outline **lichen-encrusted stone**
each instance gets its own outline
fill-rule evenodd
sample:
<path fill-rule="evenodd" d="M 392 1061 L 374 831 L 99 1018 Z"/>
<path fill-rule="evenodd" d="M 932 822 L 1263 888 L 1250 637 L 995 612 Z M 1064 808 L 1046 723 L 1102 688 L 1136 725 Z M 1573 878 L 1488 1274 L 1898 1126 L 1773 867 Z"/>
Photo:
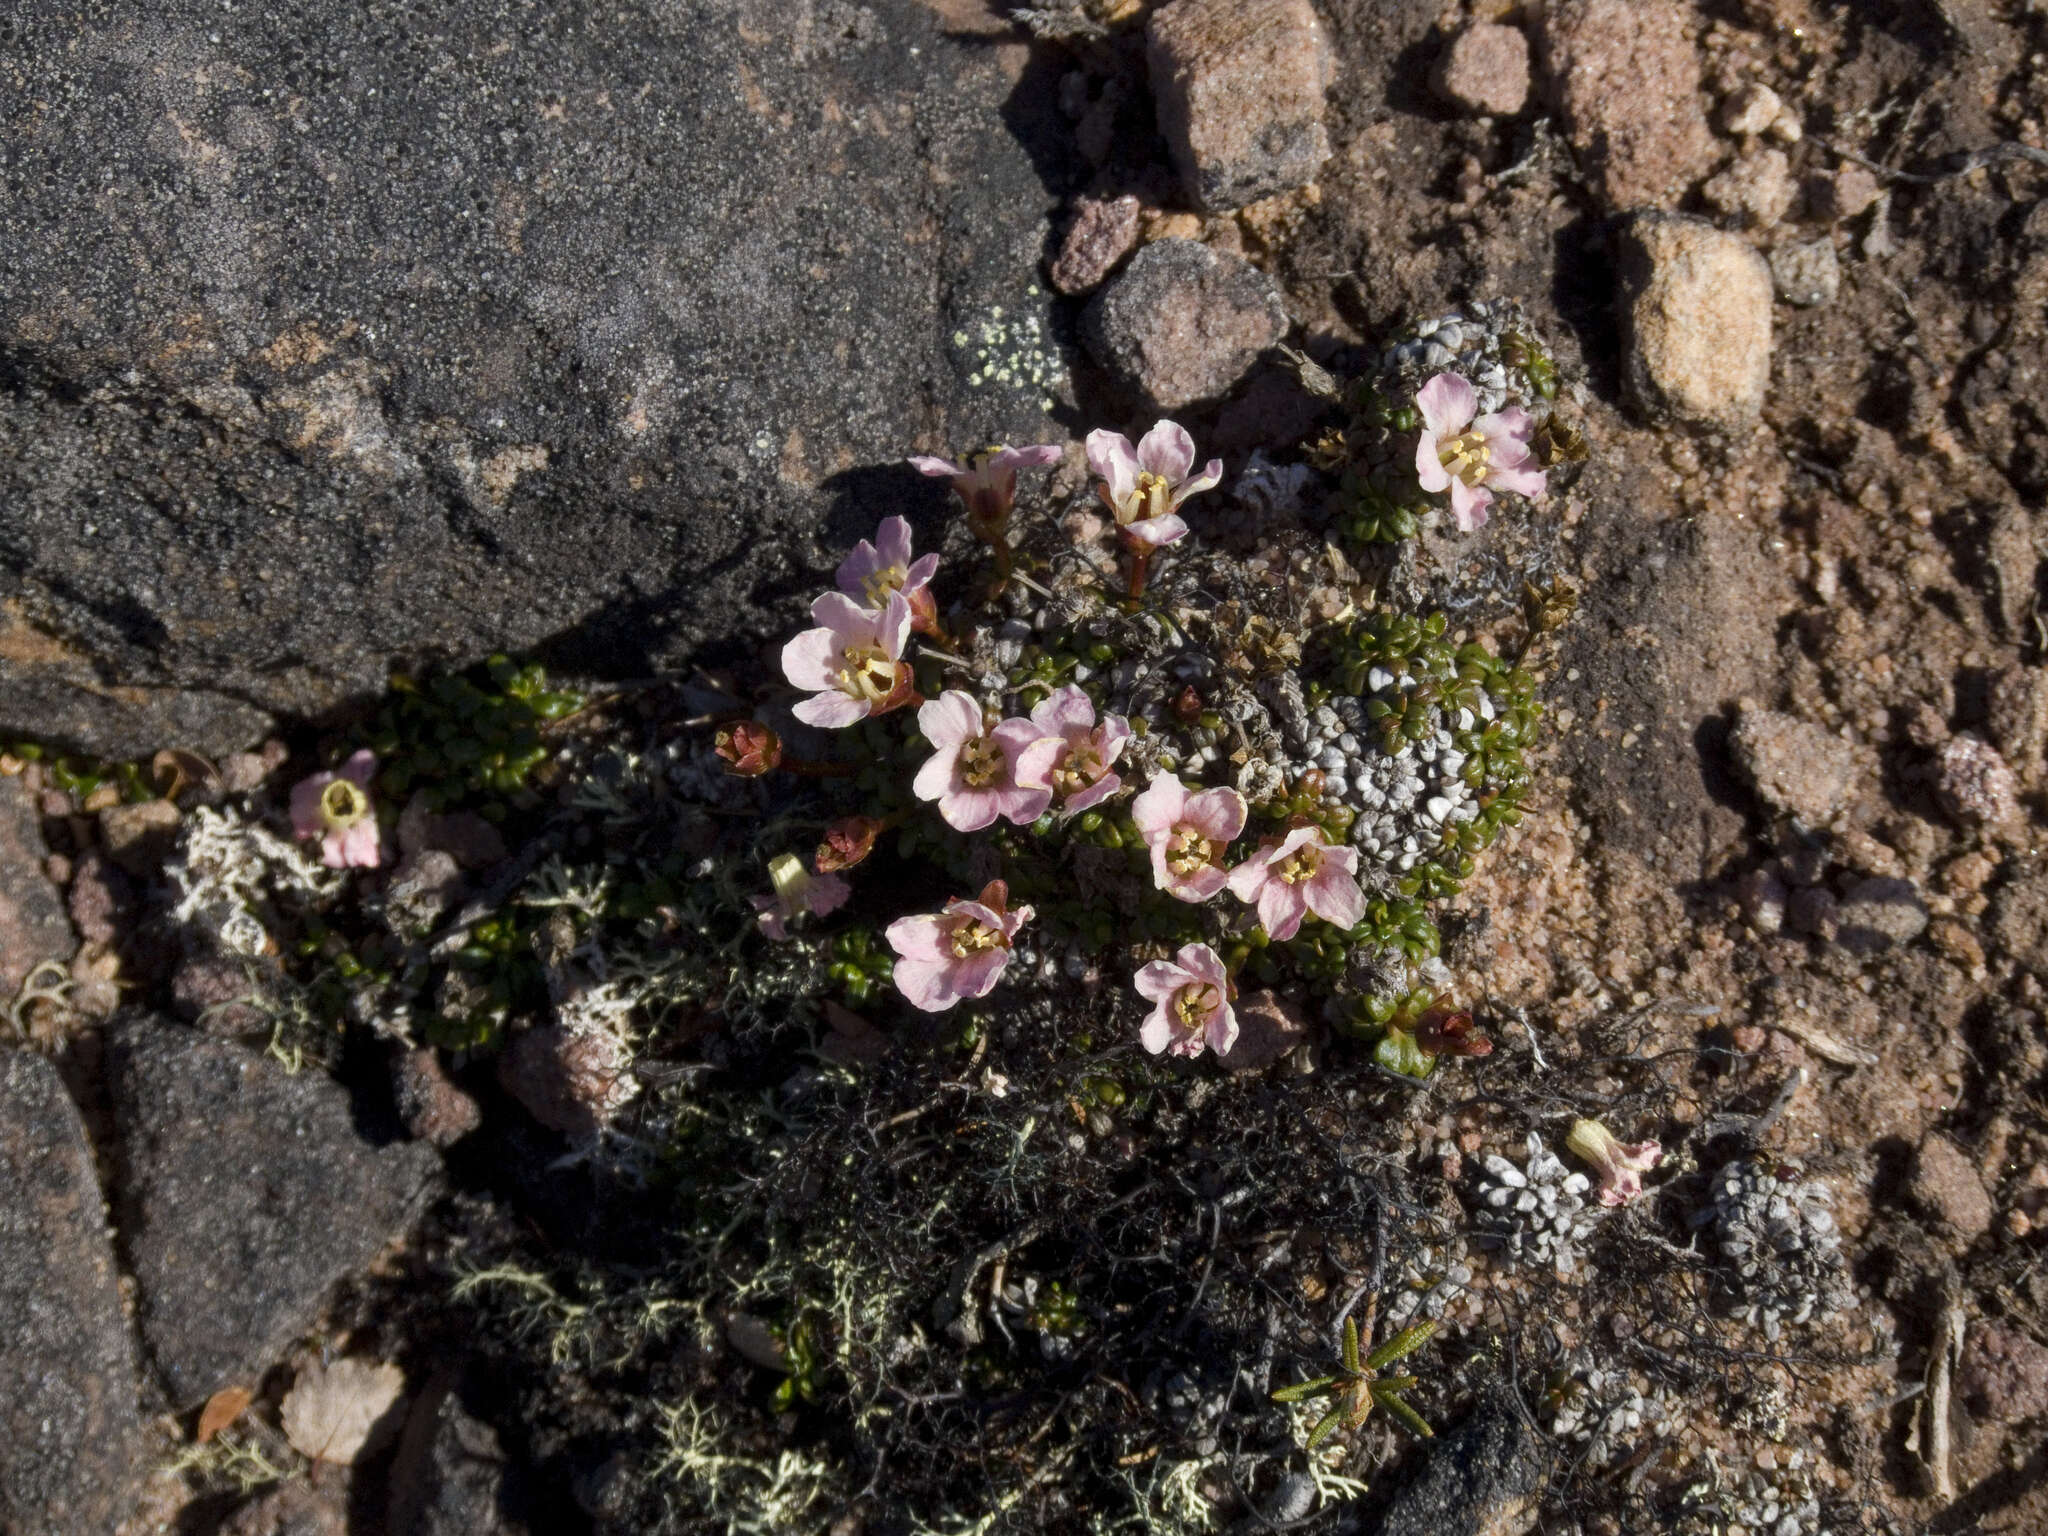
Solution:
<path fill-rule="evenodd" d="M 1653 416 L 1667 415 L 1718 427 L 1740 427 L 1753 421 L 1760 411 L 1769 381 L 1772 349 L 1772 277 L 1765 259 L 1748 244 L 1700 219 L 1648 212 L 1631 219 L 1621 239 L 1621 282 L 1626 384 L 1636 407 Z"/>
<path fill-rule="evenodd" d="M 26 1050 L 0 1049 L 0 1530 L 11 1536 L 108 1536 L 127 1515 L 145 1462 L 136 1396 L 136 1372 L 98 1185 L 82 1125 L 54 1067 Z"/>
<path fill-rule="evenodd" d="M 68 960 L 78 945 L 67 917 L 64 900 L 44 872 L 48 849 L 42 835 L 39 807 L 18 778 L 0 777 L 0 1004 L 13 999 L 31 970 L 40 962 Z"/>
<path fill-rule="evenodd" d="M 1277 282 L 1242 260 L 1191 240 L 1165 239 L 1148 244 L 1092 302 L 1084 317 L 1084 335 L 1095 358 L 1158 410 L 1170 411 L 1217 399 L 1241 379 L 1264 351 L 1285 337 L 1289 322 Z"/>
<path fill-rule="evenodd" d="M 1553 0 L 1542 12 L 1538 39 L 1549 91 L 1576 148 L 1586 156 L 1611 208 L 1670 205 L 1704 169 L 1715 150 L 1702 99 L 1699 54 L 1687 33 L 1688 9 L 1670 0 Z"/>
<path fill-rule="evenodd" d="M 1850 804 L 1862 777 L 1863 759 L 1856 747 L 1810 722 L 1780 712 L 1762 709 L 1744 702 L 1728 740 L 1734 760 L 1770 811 L 1791 815 L 1811 827 L 1825 826 L 1842 814 Z"/>
<path fill-rule="evenodd" d="M 1231 209 L 1313 181 L 1330 148 L 1323 118 L 1332 62 L 1323 29 L 1310 0 L 1176 0 L 1153 14 L 1148 24 L 1148 58 L 1160 126 L 1190 197 L 1211 212 Z"/>
<path fill-rule="evenodd" d="M 1510 117 L 1523 111 L 1531 86 L 1531 52 L 1526 34 L 1518 27 L 1482 22 L 1467 26 L 1455 37 L 1439 59 L 1431 82 L 1441 98 L 1469 113 Z"/>
<path fill-rule="evenodd" d="M 312 1319 L 331 1284 L 367 1263 L 407 1222 L 440 1163 L 431 1149 L 418 1143 L 375 1146 L 358 1131 L 348 1093 L 314 1068 L 290 1074 L 275 1060 L 148 1016 L 132 1016 L 110 1029 L 107 1052 L 109 1091 L 120 1144 L 118 1221 L 138 1297 L 144 1343 L 175 1405 L 190 1406 L 231 1382 L 253 1380 Z"/>

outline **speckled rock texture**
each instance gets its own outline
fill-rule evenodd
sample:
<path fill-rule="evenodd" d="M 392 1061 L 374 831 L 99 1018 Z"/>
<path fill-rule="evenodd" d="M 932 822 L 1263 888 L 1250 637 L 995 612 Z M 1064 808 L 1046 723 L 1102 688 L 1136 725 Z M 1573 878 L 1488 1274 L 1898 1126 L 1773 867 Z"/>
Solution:
<path fill-rule="evenodd" d="M 0 778 L 0 1002 L 13 999 L 31 970 L 43 960 L 66 961 L 77 947 L 63 898 L 45 874 L 44 861 L 49 853 L 42 834 L 39 807 L 17 778 Z"/>
<path fill-rule="evenodd" d="M 177 745 L 217 754 L 250 744 L 274 715 L 318 715 L 381 689 L 391 666 L 547 644 L 558 662 L 636 675 L 749 625 L 780 634 L 837 548 L 892 511 L 943 508 L 946 491 L 899 467 L 904 454 L 1046 438 L 1045 407 L 1066 385 L 1036 284 L 1060 153 L 1034 138 L 1035 105 L 1006 106 L 1028 51 L 998 16 L 956 25 L 917 0 L 760 0 L 569 7 L 421 3 L 225 8 L 209 0 L 24 0 L 6 15 L 5 53 L 37 104 L 0 122 L 0 669 L 0 726 L 116 757 Z"/>
<path fill-rule="evenodd" d="M 0 1320 L 0 1531 L 10 1536 L 96 1536 L 112 1532 L 128 1513 L 144 1464 L 133 1352 L 117 1288 L 114 1255 L 83 1127 L 54 1067 L 26 1050 L 0 1052 Z"/>
<path fill-rule="evenodd" d="M 130 1015 L 108 1031 L 108 1086 L 120 1143 L 119 1227 L 138 1297 L 143 1342 L 175 1406 L 190 1406 L 230 1383 L 252 1381 L 313 1318 L 330 1285 L 366 1264 L 409 1220 L 440 1164 L 423 1143 L 376 1146 L 359 1132 L 347 1092 L 317 1068 L 289 1074 L 276 1060 L 152 1017 Z"/>
<path fill-rule="evenodd" d="M 1289 321 L 1277 282 L 1242 259 L 1192 240 L 1169 238 L 1147 244 L 1093 300 L 1083 319 L 1084 337 L 1097 360 L 1151 407 L 1168 412 L 1220 398 L 1250 370 L 1262 353 L 1286 336 Z"/>
<path fill-rule="evenodd" d="M 1866 763 L 1857 747 L 1811 722 L 1781 712 L 1763 709 L 1744 701 L 1729 736 L 1730 750 L 1738 767 L 1770 812 L 1789 814 L 1816 828 L 1835 821 L 1851 806 L 1865 777 Z"/>
<path fill-rule="evenodd" d="M 1699 56 L 1687 34 L 1690 10 L 1672 0 L 1554 0 L 1542 9 L 1538 41 L 1550 98 L 1611 209 L 1672 205 L 1710 164 L 1715 148 L 1703 98 Z"/>
<path fill-rule="evenodd" d="M 1625 385 L 1635 407 L 1650 419 L 1669 419 L 1732 430 L 1753 423 L 1761 411 L 1771 372 L 1773 280 L 1767 262 L 1750 244 L 1698 218 L 1645 212 L 1628 221 L 1620 243 Z"/>
<path fill-rule="evenodd" d="M 1148 61 L 1160 126 L 1189 197 L 1211 212 L 1229 209 L 1311 182 L 1331 151 L 1324 121 L 1325 92 L 1332 79 L 1332 60 L 1322 24 L 1310 0 L 1177 0 L 1153 13 L 1147 25 Z"/>
<path fill-rule="evenodd" d="M 1397 1493 L 1377 1529 L 1378 1536 L 1516 1536 L 1530 1528 L 1549 1472 L 1549 1448 L 1504 1384 L 1497 1384 L 1477 1402 L 1463 1423 L 1432 1447 L 1418 1474 Z"/>
<path fill-rule="evenodd" d="M 522 1536 L 531 1527 L 524 1515 L 532 1497 L 519 1468 L 502 1448 L 496 1431 L 470 1414 L 446 1383 L 431 1384 L 409 1416 L 393 1466 L 387 1529 L 395 1536 Z"/>

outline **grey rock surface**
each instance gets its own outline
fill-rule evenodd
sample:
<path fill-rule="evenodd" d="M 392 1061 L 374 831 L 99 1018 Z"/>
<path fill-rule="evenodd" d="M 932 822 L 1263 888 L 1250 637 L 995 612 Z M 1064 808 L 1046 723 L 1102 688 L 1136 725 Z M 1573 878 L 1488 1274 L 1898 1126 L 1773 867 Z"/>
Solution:
<path fill-rule="evenodd" d="M 523 1500 L 518 1471 L 491 1426 L 473 1417 L 444 1383 L 430 1387 L 409 1416 L 392 1472 L 387 1528 L 391 1536 L 519 1536 L 529 1528 L 518 1512 Z"/>
<path fill-rule="evenodd" d="M 440 1164 L 431 1149 L 415 1142 L 375 1147 L 358 1132 L 346 1091 L 317 1069 L 288 1074 L 275 1060 L 149 1016 L 130 1016 L 109 1029 L 107 1059 L 109 1092 L 120 1143 L 119 1227 L 138 1297 L 143 1342 L 175 1406 L 195 1405 L 224 1385 L 251 1381 L 310 1323 L 330 1286 L 367 1263 L 408 1221 Z"/>
<path fill-rule="evenodd" d="M 904 506 L 940 513 L 946 493 L 899 466 L 909 452 L 1042 439 L 1065 372 L 1034 284 L 1054 196 L 1041 178 L 1029 107 L 1009 104 L 1026 51 L 996 16 L 955 23 L 918 0 L 629 0 L 605 8 L 421 3 L 229 9 L 207 0 L 23 0 L 7 16 L 9 64 L 37 104 L 0 122 L 0 587 L 0 727 L 119 757 L 175 744 L 218 755 L 256 740 L 271 716 L 315 716 L 381 689 L 391 667 L 543 645 L 563 664 L 619 672 L 786 627 L 836 550 Z"/>
<path fill-rule="evenodd" d="M 1843 893 L 1836 909 L 1836 941 L 1857 953 L 1874 954 L 1917 938 L 1929 925 L 1929 912 L 1911 881 L 1892 877 L 1869 877 L 1854 882 Z"/>
<path fill-rule="evenodd" d="M 112 1531 L 129 1513 L 144 1462 L 134 1357 L 117 1287 L 114 1254 L 82 1124 L 54 1068 L 32 1053 L 10 1049 L 0 1054 L 0 1320 L 0 1530 L 11 1536 L 91 1536 Z"/>
<path fill-rule="evenodd" d="M 78 946 L 61 896 L 43 868 L 48 851 L 42 832 L 39 806 L 18 778 L 0 777 L 0 1001 L 11 1001 L 32 969 L 43 960 L 68 960 Z"/>
<path fill-rule="evenodd" d="M 1481 1396 L 1464 1421 L 1430 1449 L 1419 1473 L 1395 1497 L 1378 1528 L 1378 1536 L 1511 1536 L 1528 1528 L 1548 1477 L 1551 1456 L 1546 1441 L 1531 1425 L 1505 1385 L 1496 1383 Z"/>
<path fill-rule="evenodd" d="M 1167 412 L 1217 399 L 1243 378 L 1264 351 L 1285 337 L 1290 323 L 1277 282 L 1245 261 L 1192 240 L 1168 238 L 1146 245 L 1096 297 L 1084 315 L 1084 335 L 1094 358 L 1152 406 Z"/>

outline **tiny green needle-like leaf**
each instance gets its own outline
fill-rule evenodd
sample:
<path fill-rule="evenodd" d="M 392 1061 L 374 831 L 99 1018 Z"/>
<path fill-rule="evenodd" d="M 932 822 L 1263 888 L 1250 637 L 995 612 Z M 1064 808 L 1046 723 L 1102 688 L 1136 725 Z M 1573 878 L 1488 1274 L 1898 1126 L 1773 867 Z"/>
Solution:
<path fill-rule="evenodd" d="M 1411 1325 L 1379 1346 L 1367 1359 L 1366 1366 L 1369 1371 L 1375 1372 L 1417 1350 L 1433 1336 L 1438 1324 L 1431 1319 Z"/>
<path fill-rule="evenodd" d="M 1355 1319 L 1346 1317 L 1342 1356 L 1346 1372 L 1354 1377 L 1363 1374 L 1360 1359 L 1360 1341 Z"/>
<path fill-rule="evenodd" d="M 1335 1430 L 1345 1417 L 1345 1411 L 1341 1407 L 1332 1410 L 1319 1421 L 1311 1432 L 1306 1444 L 1306 1448 L 1312 1450 L 1324 1439 Z"/>
<path fill-rule="evenodd" d="M 1433 1438 L 1433 1432 L 1428 1424 L 1417 1411 L 1405 1402 L 1390 1385 L 1375 1383 L 1372 1396 L 1383 1408 L 1412 1433 L 1421 1438 Z"/>
<path fill-rule="evenodd" d="M 1338 1378 L 1333 1375 L 1326 1375 L 1276 1390 L 1271 1394 L 1272 1400 L 1279 1402 L 1295 1402 L 1317 1395 L 1327 1390 Z"/>

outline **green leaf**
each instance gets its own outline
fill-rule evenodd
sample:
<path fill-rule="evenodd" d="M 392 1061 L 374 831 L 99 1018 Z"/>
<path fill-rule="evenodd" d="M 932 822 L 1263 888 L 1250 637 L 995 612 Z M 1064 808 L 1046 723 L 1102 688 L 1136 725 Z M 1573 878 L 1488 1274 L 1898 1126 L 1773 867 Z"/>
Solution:
<path fill-rule="evenodd" d="M 1377 1372 L 1421 1347 L 1433 1336 L 1439 1325 L 1435 1320 L 1425 1320 L 1411 1325 L 1380 1345 L 1368 1358 L 1366 1364 L 1369 1371 Z"/>
<path fill-rule="evenodd" d="M 1354 1377 L 1362 1374 L 1360 1359 L 1360 1341 L 1355 1318 L 1346 1316 L 1342 1355 L 1346 1372 Z"/>
<path fill-rule="evenodd" d="M 1313 1428 L 1306 1443 L 1306 1448 L 1312 1450 L 1324 1439 L 1335 1430 L 1345 1417 L 1344 1410 L 1338 1407 L 1325 1415 Z"/>
<path fill-rule="evenodd" d="M 1384 1409 L 1413 1434 L 1420 1438 L 1433 1438 L 1433 1431 L 1419 1413 L 1402 1399 L 1397 1390 L 1391 1389 L 1382 1391 L 1382 1384 L 1375 1383 L 1372 1396 Z"/>
<path fill-rule="evenodd" d="M 1338 1379 L 1333 1375 L 1326 1375 L 1274 1391 L 1271 1395 L 1273 1401 L 1287 1403 L 1303 1400 L 1323 1392 Z"/>

